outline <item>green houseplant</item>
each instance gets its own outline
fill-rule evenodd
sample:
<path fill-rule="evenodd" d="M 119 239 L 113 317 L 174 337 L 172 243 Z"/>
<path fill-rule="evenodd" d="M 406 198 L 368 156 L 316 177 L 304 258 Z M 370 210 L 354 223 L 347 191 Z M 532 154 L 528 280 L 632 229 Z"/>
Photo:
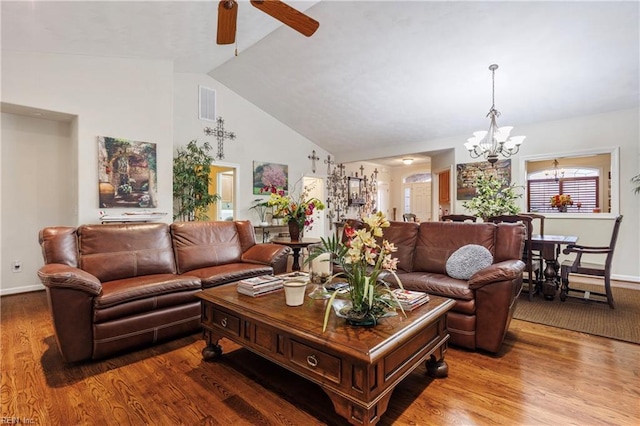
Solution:
<path fill-rule="evenodd" d="M 472 200 L 464 202 L 463 206 L 470 211 L 476 216 L 481 218 L 486 221 L 490 216 L 517 214 L 520 210 L 516 200 L 523 195 L 515 192 L 520 187 L 513 184 L 507 185 L 507 183 L 492 176 L 479 175 L 476 182 L 476 188 L 477 194 Z"/>
<path fill-rule="evenodd" d="M 178 148 L 173 161 L 173 174 L 174 220 L 188 221 L 201 220 L 208 220 L 207 210 L 209 206 L 219 200 L 221 196 L 208 192 L 211 183 L 210 166 L 214 159 L 209 153 L 211 147 L 208 141 L 199 147 L 196 140 L 191 140 L 184 149 Z"/>

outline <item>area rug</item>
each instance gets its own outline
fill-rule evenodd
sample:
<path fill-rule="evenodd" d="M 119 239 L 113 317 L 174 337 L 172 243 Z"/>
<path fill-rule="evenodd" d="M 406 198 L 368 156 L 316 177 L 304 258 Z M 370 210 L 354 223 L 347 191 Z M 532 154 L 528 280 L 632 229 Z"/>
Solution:
<path fill-rule="evenodd" d="M 528 294 L 522 293 L 514 314 L 514 318 L 522 320 L 619 340 L 640 344 L 640 290 L 612 287 L 615 304 L 615 309 L 610 309 L 608 304 L 568 297 L 565 302 L 561 302 L 557 296 L 553 301 L 545 300 L 541 295 L 536 295 L 531 303 L 528 299 Z M 576 284 L 571 287 L 586 289 L 586 290 L 603 292 L 603 286 L 596 286 L 589 284 Z"/>

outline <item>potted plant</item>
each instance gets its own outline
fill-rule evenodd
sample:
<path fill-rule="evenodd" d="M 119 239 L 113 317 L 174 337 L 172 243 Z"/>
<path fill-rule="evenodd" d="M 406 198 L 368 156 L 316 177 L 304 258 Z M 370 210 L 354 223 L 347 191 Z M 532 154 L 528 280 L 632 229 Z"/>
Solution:
<path fill-rule="evenodd" d="M 260 221 L 260 226 L 268 226 L 268 222 L 266 220 L 267 211 L 270 207 L 267 201 L 260 199 L 254 199 L 254 205 L 249 208 L 255 210 L 259 217 Z"/>
<path fill-rule="evenodd" d="M 476 188 L 477 194 L 472 200 L 464 202 L 463 206 L 470 211 L 476 216 L 481 218 L 486 221 L 490 217 L 500 215 L 509 215 L 519 213 L 520 209 L 516 201 L 517 199 L 522 197 L 522 194 L 517 194 L 516 189 L 521 188 L 512 183 L 509 185 L 504 181 L 499 180 L 492 176 L 479 175 L 476 182 Z"/>
<path fill-rule="evenodd" d="M 173 162 L 173 173 L 174 219 L 185 221 L 208 220 L 207 210 L 209 206 L 220 199 L 220 195 L 208 193 L 211 182 L 210 166 L 214 159 L 209 153 L 211 147 L 208 141 L 199 147 L 196 140 L 191 140 L 184 149 L 177 149 Z"/>
<path fill-rule="evenodd" d="M 343 232 L 347 238 L 345 242 L 332 235 L 329 239 L 321 238 L 322 245 L 311 254 L 307 261 L 310 262 L 323 253 L 329 253 L 332 263 L 336 264 L 340 271 L 332 276 L 329 281 L 337 277 L 343 277 L 348 284 L 346 296 L 335 290 L 326 306 L 323 324 L 323 333 L 326 329 L 330 314 L 337 299 L 341 299 L 341 307 L 337 307 L 337 313 L 352 325 L 375 325 L 379 319 L 388 313 L 394 311 L 399 307 L 404 312 L 401 305 L 387 283 L 379 279 L 381 273 L 385 272 L 393 275 L 400 288 L 404 288 L 395 272 L 398 262 L 398 258 L 392 258 L 391 254 L 397 250 L 394 244 L 383 239 L 383 228 L 391 226 L 381 211 L 362 219 L 367 226 L 363 229 L 356 230 L 346 224 Z"/>
<path fill-rule="evenodd" d="M 635 194 L 640 194 L 640 174 L 637 175 L 631 178 L 631 182 L 633 183 L 634 187 L 633 189 Z"/>

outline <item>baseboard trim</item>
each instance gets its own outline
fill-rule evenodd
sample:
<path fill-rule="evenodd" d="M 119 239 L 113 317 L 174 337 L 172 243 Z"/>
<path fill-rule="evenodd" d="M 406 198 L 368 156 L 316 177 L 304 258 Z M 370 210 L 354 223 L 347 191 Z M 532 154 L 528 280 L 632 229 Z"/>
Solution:
<path fill-rule="evenodd" d="M 6 289 L 0 288 L 0 297 L 3 296 L 17 294 L 30 292 L 37 291 L 42 291 L 46 288 L 41 284 L 36 284 L 34 285 L 17 287 L 15 288 L 10 288 Z"/>

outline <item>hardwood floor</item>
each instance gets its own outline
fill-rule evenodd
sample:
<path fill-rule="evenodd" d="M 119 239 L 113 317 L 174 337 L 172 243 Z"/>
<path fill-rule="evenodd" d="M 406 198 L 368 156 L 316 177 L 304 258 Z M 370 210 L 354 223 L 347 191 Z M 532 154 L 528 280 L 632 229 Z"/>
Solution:
<path fill-rule="evenodd" d="M 198 334 L 103 361 L 76 365 L 64 365 L 58 353 L 44 291 L 1 297 L 1 387 L 2 425 L 20 420 L 21 424 L 60 425 L 342 425 L 345 421 L 334 413 L 330 400 L 319 387 L 223 339 L 225 354 L 218 362 L 203 362 L 200 352 L 204 345 Z M 545 326 L 513 320 L 502 352 L 497 356 L 450 348 L 446 357 L 449 367 L 449 378 L 429 379 L 422 365 L 395 389 L 387 411 L 380 421 L 379 425 L 566 425 L 638 425 L 640 420 L 640 346 Z"/>

